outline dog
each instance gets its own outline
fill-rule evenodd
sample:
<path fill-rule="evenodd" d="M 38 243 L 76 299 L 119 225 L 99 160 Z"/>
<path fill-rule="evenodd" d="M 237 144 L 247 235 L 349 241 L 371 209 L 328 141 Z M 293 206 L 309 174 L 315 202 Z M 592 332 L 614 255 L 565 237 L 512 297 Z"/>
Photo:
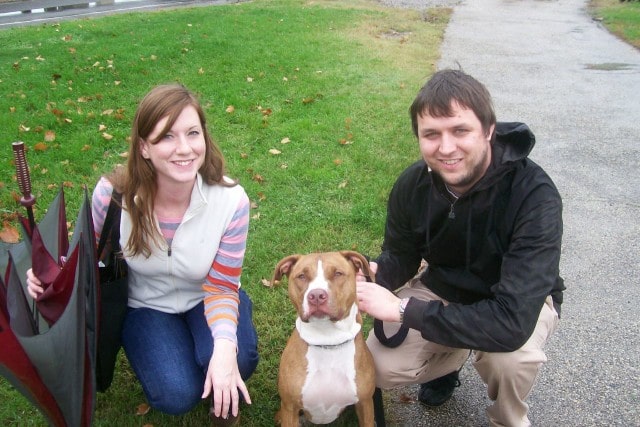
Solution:
<path fill-rule="evenodd" d="M 282 355 L 279 367 L 278 388 L 281 401 L 280 409 L 276 415 L 276 423 L 284 427 L 298 426 L 301 412 L 310 423 L 327 424 L 336 420 L 347 406 L 354 405 L 360 426 L 374 426 L 374 415 L 373 395 L 375 390 L 375 369 L 373 359 L 362 334 L 362 319 L 357 307 L 356 290 L 356 273 L 360 270 L 373 279 L 373 274 L 366 259 L 359 253 L 352 251 L 288 255 L 277 263 L 272 284 L 287 276 L 289 297 L 297 312 L 296 324 Z"/>

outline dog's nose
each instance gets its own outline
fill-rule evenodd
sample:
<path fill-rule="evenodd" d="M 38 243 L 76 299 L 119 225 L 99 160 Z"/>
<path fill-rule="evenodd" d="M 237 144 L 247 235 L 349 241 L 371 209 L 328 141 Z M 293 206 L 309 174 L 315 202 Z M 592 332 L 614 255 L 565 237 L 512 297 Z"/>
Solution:
<path fill-rule="evenodd" d="M 328 295 L 327 291 L 320 289 L 313 289 L 308 293 L 307 298 L 309 304 L 313 306 L 318 306 L 322 305 L 326 303 L 328 298 Z"/>

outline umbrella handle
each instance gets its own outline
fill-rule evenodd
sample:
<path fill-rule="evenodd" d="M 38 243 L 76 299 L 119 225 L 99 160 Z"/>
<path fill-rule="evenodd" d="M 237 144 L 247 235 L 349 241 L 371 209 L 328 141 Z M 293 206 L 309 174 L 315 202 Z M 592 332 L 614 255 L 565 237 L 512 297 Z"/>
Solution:
<path fill-rule="evenodd" d="M 20 190 L 23 196 L 20 201 L 21 205 L 27 209 L 31 230 L 33 230 L 35 223 L 34 221 L 32 207 L 35 203 L 36 199 L 31 193 L 31 181 L 28 167 L 25 155 L 24 143 L 21 141 L 11 143 L 12 144 L 16 170 L 16 176 Z"/>

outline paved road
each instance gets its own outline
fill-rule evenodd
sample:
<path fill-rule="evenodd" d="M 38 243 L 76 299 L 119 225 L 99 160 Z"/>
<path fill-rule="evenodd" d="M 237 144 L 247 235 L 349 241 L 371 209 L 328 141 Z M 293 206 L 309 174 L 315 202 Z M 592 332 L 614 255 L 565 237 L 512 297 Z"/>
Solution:
<path fill-rule="evenodd" d="M 465 0 L 455 7 L 453 18 L 446 32 L 439 68 L 456 67 L 456 61 L 466 71 L 485 83 L 493 95 L 499 120 L 527 122 L 538 138 L 532 156 L 554 179 L 563 197 L 565 230 L 561 268 L 567 287 L 560 328 L 547 347 L 548 360 L 529 399 L 531 420 L 535 426 L 640 426 L 640 100 L 640 52 L 612 36 L 586 13 L 587 0 Z M 489 403 L 482 384 L 472 367 L 466 366 L 462 374 L 463 384 L 448 403 L 436 410 L 426 410 L 414 403 L 389 407 L 397 417 L 393 425 L 420 426 L 487 426 L 484 409 Z M 395 399 L 402 393 L 415 397 L 415 387 L 396 392 Z"/>

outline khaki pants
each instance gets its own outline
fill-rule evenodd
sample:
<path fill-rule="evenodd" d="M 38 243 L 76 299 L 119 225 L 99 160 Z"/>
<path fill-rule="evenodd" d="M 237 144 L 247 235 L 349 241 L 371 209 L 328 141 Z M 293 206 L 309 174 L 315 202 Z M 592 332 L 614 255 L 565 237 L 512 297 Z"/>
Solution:
<path fill-rule="evenodd" d="M 524 401 L 530 392 L 540 367 L 547 360 L 543 348 L 548 339 L 556 329 L 558 322 L 558 316 L 553 306 L 551 297 L 548 297 L 540 313 L 534 332 L 528 341 L 518 350 L 508 353 L 495 353 L 475 351 L 473 365 L 486 385 L 489 398 L 495 402 L 486 410 L 491 426 L 531 426 L 527 416 L 528 406 Z M 373 355 L 376 367 L 376 378 L 377 386 L 384 389 L 392 388 L 404 385 L 424 383 L 460 369 L 470 355 L 469 349 L 457 349 L 433 343 L 423 339 L 419 331 L 411 328 L 403 344 L 396 348 L 389 348 L 382 345 L 371 330 L 367 340 L 367 344 Z M 413 280 L 398 292 L 398 296 L 403 297 L 411 296 L 424 300 L 439 300 L 448 303 L 425 287 L 417 280 Z M 398 329 L 399 324 L 385 322 L 385 332 L 388 337 Z"/>

